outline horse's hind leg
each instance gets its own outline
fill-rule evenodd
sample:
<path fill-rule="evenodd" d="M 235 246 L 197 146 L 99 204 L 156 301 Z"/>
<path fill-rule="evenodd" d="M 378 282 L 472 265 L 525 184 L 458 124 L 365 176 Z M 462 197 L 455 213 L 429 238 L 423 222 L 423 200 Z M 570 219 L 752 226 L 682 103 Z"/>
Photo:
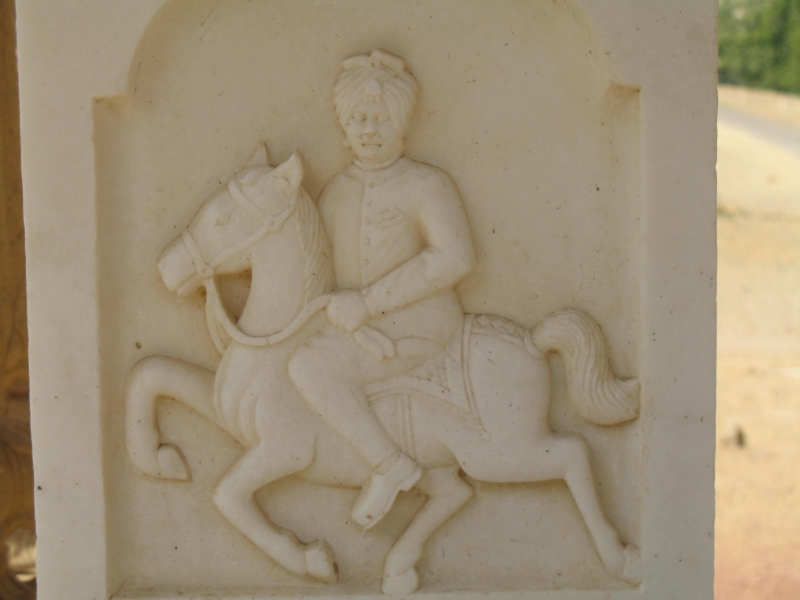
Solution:
<path fill-rule="evenodd" d="M 309 575 L 328 584 L 337 581 L 337 568 L 332 551 L 324 539 L 304 545 L 292 531 L 281 528 L 272 523 L 256 502 L 255 493 L 265 485 L 306 468 L 313 458 L 313 439 L 305 452 L 297 453 L 281 452 L 281 448 L 275 445 L 262 444 L 246 452 L 225 475 L 215 491 L 214 502 L 223 515 L 243 534 L 274 560 L 289 571 L 298 575 Z"/>
<path fill-rule="evenodd" d="M 508 482 L 536 482 L 563 479 L 567 484 L 589 531 L 599 555 L 607 569 L 616 576 L 630 583 L 637 584 L 641 582 L 641 561 L 636 546 L 625 546 L 621 541 L 618 532 L 604 514 L 597 493 L 586 443 L 581 436 L 568 434 L 549 434 L 529 443 L 485 448 L 483 457 L 471 456 L 466 473 L 479 480 L 499 483 Z"/>
<path fill-rule="evenodd" d="M 641 582 L 641 559 L 635 546 L 624 546 L 617 531 L 604 514 L 597 495 L 594 478 L 585 441 L 580 436 L 560 436 L 553 438 L 556 442 L 550 452 L 556 455 L 562 463 L 564 471 L 563 477 L 573 496 L 596 545 L 599 554 L 607 569 L 616 576 L 636 585 Z M 548 446 L 553 442 L 547 441 Z"/>
<path fill-rule="evenodd" d="M 188 480 L 190 476 L 185 460 L 179 449 L 172 445 L 162 443 L 157 421 L 156 403 L 159 396 L 171 397 L 185 404 L 213 422 L 217 422 L 213 404 L 214 384 L 214 372 L 185 361 L 165 356 L 152 356 L 141 360 L 132 369 L 126 381 L 125 391 L 126 429 L 127 448 L 130 459 L 139 470 L 152 477 L 165 479 Z"/>
<path fill-rule="evenodd" d="M 418 588 L 419 580 L 415 566 L 422 556 L 425 544 L 435 531 L 448 520 L 474 496 L 474 489 L 458 475 L 459 467 L 454 466 L 428 470 L 417 485 L 429 498 L 388 553 L 384 563 L 384 571 L 382 588 L 384 593 L 394 596 L 404 596 L 413 592 Z"/>

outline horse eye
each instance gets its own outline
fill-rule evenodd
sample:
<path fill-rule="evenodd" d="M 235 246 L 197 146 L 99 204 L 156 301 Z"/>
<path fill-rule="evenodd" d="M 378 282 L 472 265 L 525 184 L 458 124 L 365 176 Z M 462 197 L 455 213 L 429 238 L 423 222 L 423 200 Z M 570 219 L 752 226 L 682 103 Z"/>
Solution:
<path fill-rule="evenodd" d="M 215 225 L 219 226 L 228 224 L 230 222 L 232 215 L 230 212 L 220 213 L 215 222 Z"/>

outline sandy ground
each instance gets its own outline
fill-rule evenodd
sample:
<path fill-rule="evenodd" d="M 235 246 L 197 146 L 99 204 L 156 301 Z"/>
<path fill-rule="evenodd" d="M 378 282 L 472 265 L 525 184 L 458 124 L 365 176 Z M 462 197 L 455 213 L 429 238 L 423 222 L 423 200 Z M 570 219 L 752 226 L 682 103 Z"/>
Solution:
<path fill-rule="evenodd" d="M 719 280 L 718 410 L 716 551 L 715 600 L 800 600 L 800 158 L 736 128 L 721 124 L 719 134 L 719 216 L 718 220 Z M 737 91 L 738 108 L 766 117 L 780 100 L 771 95 L 767 106 L 758 107 L 759 94 L 749 97 Z M 794 107 L 794 97 L 783 103 Z"/>

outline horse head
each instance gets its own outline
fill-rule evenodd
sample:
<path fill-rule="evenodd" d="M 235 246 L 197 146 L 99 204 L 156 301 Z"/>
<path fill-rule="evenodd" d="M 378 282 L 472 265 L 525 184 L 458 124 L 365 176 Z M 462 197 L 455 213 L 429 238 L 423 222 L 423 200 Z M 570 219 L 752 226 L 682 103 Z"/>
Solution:
<path fill-rule="evenodd" d="M 269 163 L 266 146 L 262 145 L 246 166 L 206 200 L 181 235 L 166 247 L 159 259 L 158 267 L 163 280 L 169 290 L 182 297 L 195 293 L 213 274 L 241 271 L 234 263 L 247 259 L 246 250 L 265 235 L 278 230 L 293 212 L 303 176 L 303 163 L 297 151 L 282 164 L 273 168 Z"/>

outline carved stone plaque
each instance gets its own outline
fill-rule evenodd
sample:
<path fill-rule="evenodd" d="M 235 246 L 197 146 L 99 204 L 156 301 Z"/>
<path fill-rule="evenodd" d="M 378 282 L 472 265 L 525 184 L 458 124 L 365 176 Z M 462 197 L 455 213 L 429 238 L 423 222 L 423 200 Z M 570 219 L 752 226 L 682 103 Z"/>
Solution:
<path fill-rule="evenodd" d="M 85 0 L 76 3 L 22 2 L 19 7 L 24 166 L 30 292 L 32 389 L 41 593 L 50 598 L 377 597 L 710 598 L 713 510 L 714 212 L 714 2 L 635 5 L 585 0 L 470 2 L 176 0 L 119 5 Z"/>

